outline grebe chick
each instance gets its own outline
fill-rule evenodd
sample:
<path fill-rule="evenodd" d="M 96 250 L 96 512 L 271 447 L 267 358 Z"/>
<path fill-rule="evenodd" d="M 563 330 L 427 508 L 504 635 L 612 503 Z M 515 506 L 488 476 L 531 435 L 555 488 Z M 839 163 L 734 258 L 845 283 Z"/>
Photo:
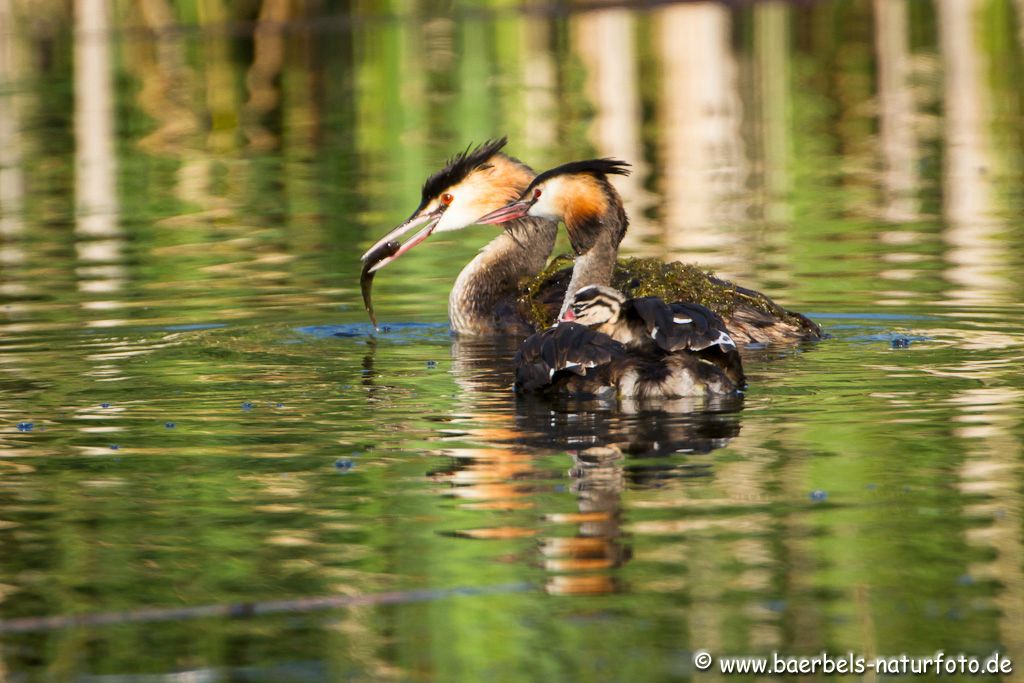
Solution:
<path fill-rule="evenodd" d="M 745 383 L 739 354 L 721 319 L 705 307 L 687 303 L 668 304 L 655 297 L 628 299 L 618 290 L 602 286 L 589 286 L 579 290 L 571 301 L 562 321 L 553 327 L 531 336 L 524 342 L 515 356 L 516 386 L 518 390 L 643 399 L 675 398 L 693 396 L 722 396 L 736 393 Z"/>

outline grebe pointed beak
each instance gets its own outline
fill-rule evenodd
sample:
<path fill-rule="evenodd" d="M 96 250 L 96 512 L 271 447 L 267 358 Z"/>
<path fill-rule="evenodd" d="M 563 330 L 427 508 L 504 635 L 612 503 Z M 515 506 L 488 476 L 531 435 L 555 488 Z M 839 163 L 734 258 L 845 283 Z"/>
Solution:
<path fill-rule="evenodd" d="M 576 316 L 571 307 L 566 309 L 562 316 L 560 320 L 563 322 L 570 322 L 575 320 Z"/>
<path fill-rule="evenodd" d="M 376 271 L 395 260 L 430 236 L 443 215 L 444 207 L 440 207 L 429 213 L 415 216 L 395 228 L 382 238 L 361 256 L 361 260 L 365 262 L 386 250 L 386 245 L 402 235 L 418 227 L 423 226 L 416 234 L 391 255 L 381 259 L 367 269 L 367 272 L 372 273 Z"/>
<path fill-rule="evenodd" d="M 476 224 L 499 224 L 525 216 L 533 205 L 534 201 L 523 200 L 513 202 L 505 206 L 495 210 L 476 220 Z"/>

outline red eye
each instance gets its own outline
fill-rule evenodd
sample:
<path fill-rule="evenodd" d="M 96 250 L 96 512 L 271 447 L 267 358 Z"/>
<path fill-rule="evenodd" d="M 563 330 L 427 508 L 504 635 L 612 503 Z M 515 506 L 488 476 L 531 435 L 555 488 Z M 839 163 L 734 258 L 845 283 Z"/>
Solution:
<path fill-rule="evenodd" d="M 445 205 L 449 205 L 453 202 L 454 198 L 452 194 L 447 192 L 442 194 L 440 198 L 441 202 Z"/>
<path fill-rule="evenodd" d="M 533 199 L 536 200 L 540 198 L 542 194 L 542 191 L 538 188 L 539 189 L 535 189 L 533 195 Z"/>

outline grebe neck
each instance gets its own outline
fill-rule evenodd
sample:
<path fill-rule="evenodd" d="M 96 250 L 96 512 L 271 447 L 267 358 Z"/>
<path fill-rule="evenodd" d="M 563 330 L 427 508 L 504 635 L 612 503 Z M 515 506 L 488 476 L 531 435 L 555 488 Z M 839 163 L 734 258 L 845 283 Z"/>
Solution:
<path fill-rule="evenodd" d="M 506 319 L 515 315 L 515 302 L 521 282 L 542 272 L 553 249 L 557 232 L 557 224 L 549 220 L 527 216 L 507 223 L 504 230 L 481 250 L 463 269 L 456 280 L 449 298 L 449 319 L 452 331 L 458 334 L 486 334 L 499 331 L 506 327 L 523 326 L 518 321 Z"/>
<path fill-rule="evenodd" d="M 572 302 L 577 291 L 585 287 L 593 285 L 610 285 L 617 259 L 619 236 L 611 231 L 606 231 L 599 236 L 593 246 L 585 253 L 576 257 L 571 276 L 559 314 L 558 318 L 561 319 Z"/>

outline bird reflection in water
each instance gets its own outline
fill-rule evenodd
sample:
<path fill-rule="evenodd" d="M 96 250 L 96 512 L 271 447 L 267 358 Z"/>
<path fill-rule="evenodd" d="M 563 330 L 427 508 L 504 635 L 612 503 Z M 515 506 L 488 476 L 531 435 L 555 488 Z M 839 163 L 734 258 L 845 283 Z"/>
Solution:
<path fill-rule="evenodd" d="M 624 490 L 660 486 L 675 478 L 710 476 L 709 467 L 680 462 L 679 454 L 704 454 L 724 446 L 739 433 L 742 397 L 695 398 L 644 402 L 570 398 L 546 399 L 512 393 L 514 342 L 506 339 L 458 339 L 452 343 L 453 373 L 459 386 L 453 422 L 465 428 L 444 430 L 443 439 L 469 444 L 440 450 L 452 463 L 431 473 L 434 478 L 451 486 L 445 493 L 461 499 L 469 509 L 520 510 L 535 508 L 540 493 L 551 492 L 551 482 L 536 464 L 538 457 L 568 452 L 567 489 L 576 496 L 576 512 L 542 511 L 542 525 L 462 529 L 456 535 L 474 538 L 537 538 L 541 565 L 551 573 L 545 585 L 549 592 L 561 594 L 591 594 L 613 592 L 622 589 L 613 570 L 629 561 L 633 551 L 624 529 L 622 497 Z M 575 534 L 550 533 L 574 525 Z"/>

